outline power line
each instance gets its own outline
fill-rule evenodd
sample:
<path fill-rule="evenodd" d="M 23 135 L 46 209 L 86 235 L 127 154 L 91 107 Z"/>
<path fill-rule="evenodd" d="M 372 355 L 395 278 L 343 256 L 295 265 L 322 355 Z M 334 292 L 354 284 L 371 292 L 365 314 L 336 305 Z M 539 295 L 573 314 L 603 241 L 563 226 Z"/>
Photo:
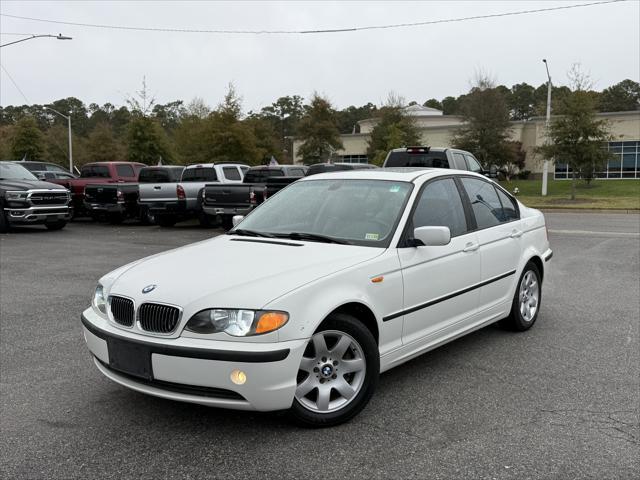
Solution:
<path fill-rule="evenodd" d="M 27 105 L 31 105 L 31 103 L 10 74 L 2 64 L 0 64 L 0 67 L 5 73 L 13 84 L 24 99 Z"/>
<path fill-rule="evenodd" d="M 414 27 L 445 23 L 450 23 L 530 14 L 571 9 L 622 2 L 628 0 L 605 0 L 595 2 L 552 7 L 474 16 L 406 23 L 355 27 L 306 30 L 234 30 L 179 28 L 147 27 L 117 25 L 82 23 L 5 14 L 0 14 L 0 16 L 10 18 L 30 21 L 65 25 L 92 28 L 124 30 L 154 32 L 195 33 L 224 34 L 253 34 L 257 35 L 276 34 L 313 34 L 354 32 L 359 31 Z"/>

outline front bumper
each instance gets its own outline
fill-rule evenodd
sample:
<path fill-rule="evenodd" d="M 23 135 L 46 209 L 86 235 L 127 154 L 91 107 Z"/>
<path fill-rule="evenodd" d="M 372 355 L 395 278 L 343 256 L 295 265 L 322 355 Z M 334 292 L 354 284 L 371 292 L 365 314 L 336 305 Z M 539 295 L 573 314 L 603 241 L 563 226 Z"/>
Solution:
<path fill-rule="evenodd" d="M 33 206 L 28 208 L 4 208 L 6 217 L 10 224 L 34 224 L 52 222 L 64 220 L 65 222 L 71 218 L 72 210 L 67 206 Z"/>
<path fill-rule="evenodd" d="M 287 409 L 291 406 L 296 388 L 296 377 L 307 340 L 298 340 L 275 343 L 259 343 L 203 340 L 181 337 L 170 339 L 133 334 L 117 328 L 88 308 L 82 315 L 84 338 L 98 368 L 105 376 L 124 386 L 143 393 L 174 400 L 232 409 L 267 411 Z M 242 386 L 232 383 L 230 376 L 235 369 L 245 372 L 247 380 Z M 137 372 L 125 371 L 128 367 L 123 368 L 123 363 L 136 366 Z M 126 358 L 116 351 L 117 345 L 127 350 Z"/>

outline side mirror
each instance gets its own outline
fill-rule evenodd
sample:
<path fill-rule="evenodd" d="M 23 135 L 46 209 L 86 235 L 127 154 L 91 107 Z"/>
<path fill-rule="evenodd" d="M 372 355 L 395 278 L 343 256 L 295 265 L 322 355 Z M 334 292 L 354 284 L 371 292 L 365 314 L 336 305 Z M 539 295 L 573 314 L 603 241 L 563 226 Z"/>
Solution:
<path fill-rule="evenodd" d="M 236 227 L 244 218 L 244 216 L 242 215 L 234 215 L 232 218 L 232 223 L 233 227 Z"/>
<path fill-rule="evenodd" d="M 449 244 L 451 239 L 450 229 L 445 226 L 422 226 L 414 229 L 414 239 L 421 242 L 423 246 L 441 246 Z"/>

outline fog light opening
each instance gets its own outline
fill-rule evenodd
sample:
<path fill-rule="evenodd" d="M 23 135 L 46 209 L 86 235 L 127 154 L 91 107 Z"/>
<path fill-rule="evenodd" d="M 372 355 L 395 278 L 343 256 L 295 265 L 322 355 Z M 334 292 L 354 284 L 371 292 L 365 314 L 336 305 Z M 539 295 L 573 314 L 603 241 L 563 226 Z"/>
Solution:
<path fill-rule="evenodd" d="M 233 383 L 237 385 L 242 385 L 246 382 L 247 378 L 246 373 L 240 370 L 233 370 L 230 375 L 230 378 Z"/>

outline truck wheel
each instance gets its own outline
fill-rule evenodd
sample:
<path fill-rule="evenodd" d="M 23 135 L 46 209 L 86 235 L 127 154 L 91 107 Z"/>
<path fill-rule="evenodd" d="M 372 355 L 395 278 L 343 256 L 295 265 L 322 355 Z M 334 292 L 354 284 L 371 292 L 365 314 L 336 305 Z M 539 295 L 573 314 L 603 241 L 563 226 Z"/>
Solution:
<path fill-rule="evenodd" d="M 309 341 L 302 358 L 297 377 L 297 386 L 291 412 L 295 420 L 304 426 L 311 427 L 328 427 L 348 421 L 364 408 L 375 391 L 379 378 L 379 353 L 376 341 L 368 328 L 356 318 L 345 314 L 332 314 L 322 324 Z"/>
<path fill-rule="evenodd" d="M 2 205 L 0 205 L 0 233 L 6 233 L 9 231 L 10 227 L 9 223 L 7 219 L 4 211 L 2 207 Z"/>
<path fill-rule="evenodd" d="M 198 219 L 200 226 L 207 228 L 211 226 L 212 222 L 211 223 L 211 219 L 206 213 L 202 212 L 198 214 Z"/>
<path fill-rule="evenodd" d="M 110 224 L 114 224 L 114 225 L 122 223 L 124 219 L 123 215 L 119 213 L 113 213 L 108 215 L 108 220 Z"/>
<path fill-rule="evenodd" d="M 142 208 L 140 212 L 140 223 L 143 225 L 151 225 L 155 223 L 155 219 L 154 215 L 151 214 L 148 208 Z"/>
<path fill-rule="evenodd" d="M 163 215 L 159 215 L 157 218 L 157 223 L 162 227 L 170 227 L 174 226 L 177 221 L 176 217 L 172 215 L 168 215 L 164 214 Z"/>
<path fill-rule="evenodd" d="M 62 220 L 58 220 L 60 221 L 50 222 L 45 224 L 46 228 L 53 231 L 58 230 L 60 230 L 66 226 L 67 222 L 68 221 Z"/>
<path fill-rule="evenodd" d="M 233 217 L 229 215 L 224 215 L 222 216 L 221 217 L 221 222 L 222 228 L 226 231 L 230 230 L 233 226 Z"/>

